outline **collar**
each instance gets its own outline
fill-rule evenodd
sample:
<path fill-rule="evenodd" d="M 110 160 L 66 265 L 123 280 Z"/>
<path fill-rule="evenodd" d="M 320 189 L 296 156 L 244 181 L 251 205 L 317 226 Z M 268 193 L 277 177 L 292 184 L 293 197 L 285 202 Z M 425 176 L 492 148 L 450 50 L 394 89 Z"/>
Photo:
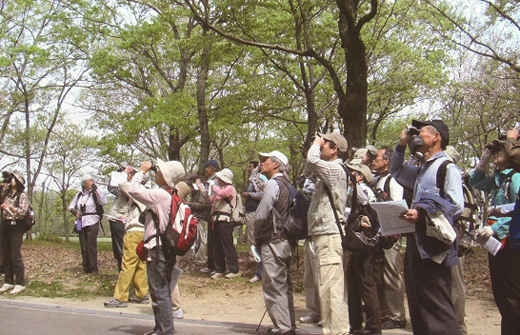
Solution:
<path fill-rule="evenodd" d="M 276 173 L 270 178 L 270 180 L 276 178 L 278 176 L 282 176 L 284 175 L 280 172 Z"/>
<path fill-rule="evenodd" d="M 431 156 L 426 162 L 427 163 L 441 157 L 446 157 L 446 155 L 444 151 L 439 151 L 441 152 L 438 152 Z"/>

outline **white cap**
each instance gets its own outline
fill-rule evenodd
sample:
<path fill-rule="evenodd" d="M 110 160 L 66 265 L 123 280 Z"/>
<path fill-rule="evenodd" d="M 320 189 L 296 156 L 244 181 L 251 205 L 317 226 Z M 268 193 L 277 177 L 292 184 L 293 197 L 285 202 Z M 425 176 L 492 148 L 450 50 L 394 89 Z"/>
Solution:
<path fill-rule="evenodd" d="M 265 158 L 274 157 L 276 158 L 285 165 L 287 166 L 288 164 L 288 160 L 286 156 L 282 153 L 278 151 L 273 151 L 268 153 L 264 153 L 260 152 L 259 155 L 261 157 L 267 157 Z"/>

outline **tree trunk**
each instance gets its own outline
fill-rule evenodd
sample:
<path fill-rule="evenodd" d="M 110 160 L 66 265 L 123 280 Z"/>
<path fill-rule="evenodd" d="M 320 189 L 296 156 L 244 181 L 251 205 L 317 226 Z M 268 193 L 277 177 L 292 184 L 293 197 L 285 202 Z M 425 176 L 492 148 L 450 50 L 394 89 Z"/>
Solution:
<path fill-rule="evenodd" d="M 204 45 L 202 50 L 201 61 L 197 81 L 197 100 L 198 114 L 200 133 L 200 144 L 199 171 L 203 171 L 205 165 L 209 158 L 210 142 L 211 142 L 208 121 L 206 97 L 206 86 L 208 78 L 210 59 L 210 53 L 211 49 L 210 42 L 207 38 L 207 28 L 203 27 L 203 41 Z"/>

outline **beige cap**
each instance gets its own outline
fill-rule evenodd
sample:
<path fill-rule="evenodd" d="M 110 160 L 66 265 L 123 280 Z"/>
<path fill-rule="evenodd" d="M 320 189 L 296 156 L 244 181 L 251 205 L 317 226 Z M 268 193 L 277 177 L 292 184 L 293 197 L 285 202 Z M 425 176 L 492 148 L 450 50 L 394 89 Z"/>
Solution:
<path fill-rule="evenodd" d="M 233 173 L 230 169 L 226 168 L 219 171 L 215 174 L 216 177 L 224 182 L 224 183 L 231 184 L 233 183 Z"/>
<path fill-rule="evenodd" d="M 340 152 L 346 152 L 348 148 L 348 143 L 344 136 L 339 133 L 338 131 L 333 131 L 335 132 L 330 132 L 326 134 L 322 135 L 322 138 L 328 141 L 335 143 L 337 147 Z"/>
<path fill-rule="evenodd" d="M 192 189 L 186 182 L 182 181 L 180 182 L 178 182 L 175 186 L 175 188 L 177 191 L 178 196 L 183 200 L 192 192 Z"/>
<path fill-rule="evenodd" d="M 173 189 L 178 180 L 185 175 L 185 170 L 181 162 L 177 161 L 163 161 L 158 158 L 157 166 L 164 178 L 169 187 Z"/>
<path fill-rule="evenodd" d="M 351 169 L 360 172 L 364 177 L 366 181 L 368 184 L 372 184 L 374 180 L 374 177 L 370 169 L 367 165 L 361 164 L 345 164 Z"/>

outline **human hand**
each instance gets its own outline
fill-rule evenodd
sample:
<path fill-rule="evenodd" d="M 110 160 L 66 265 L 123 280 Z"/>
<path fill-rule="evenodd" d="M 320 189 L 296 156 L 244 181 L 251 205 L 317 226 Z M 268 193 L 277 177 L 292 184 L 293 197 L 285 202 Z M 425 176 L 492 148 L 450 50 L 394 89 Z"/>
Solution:
<path fill-rule="evenodd" d="M 316 135 L 315 140 L 314 138 L 313 144 L 316 144 L 320 146 L 323 144 L 324 144 L 324 142 L 323 138 L 322 138 L 318 135 Z"/>
<path fill-rule="evenodd" d="M 144 161 L 143 163 L 142 161 L 141 168 L 140 166 L 141 171 L 145 173 L 149 171 L 152 167 L 153 165 L 151 161 Z"/>
<path fill-rule="evenodd" d="M 406 146 L 408 144 L 409 140 L 408 129 L 406 128 L 404 128 L 401 133 L 400 136 L 400 145 L 402 146 Z"/>
<path fill-rule="evenodd" d="M 361 216 L 360 219 L 360 226 L 363 228 L 371 228 L 372 226 L 370 220 L 367 216 Z"/>
<path fill-rule="evenodd" d="M 512 129 L 507 131 L 506 135 L 507 139 L 512 140 L 517 140 L 519 138 L 520 134 L 520 129 L 515 127 L 515 128 Z"/>
<path fill-rule="evenodd" d="M 247 198 L 248 196 L 248 192 L 243 192 L 241 193 L 244 198 Z"/>
<path fill-rule="evenodd" d="M 479 243 L 484 243 L 493 235 L 493 231 L 491 227 L 489 226 L 485 226 L 477 231 L 476 234 L 476 238 Z"/>
<path fill-rule="evenodd" d="M 402 214 L 402 217 L 406 220 L 411 222 L 409 223 L 417 223 L 417 222 L 419 218 L 419 213 L 417 209 L 410 209 L 408 210 Z"/>

